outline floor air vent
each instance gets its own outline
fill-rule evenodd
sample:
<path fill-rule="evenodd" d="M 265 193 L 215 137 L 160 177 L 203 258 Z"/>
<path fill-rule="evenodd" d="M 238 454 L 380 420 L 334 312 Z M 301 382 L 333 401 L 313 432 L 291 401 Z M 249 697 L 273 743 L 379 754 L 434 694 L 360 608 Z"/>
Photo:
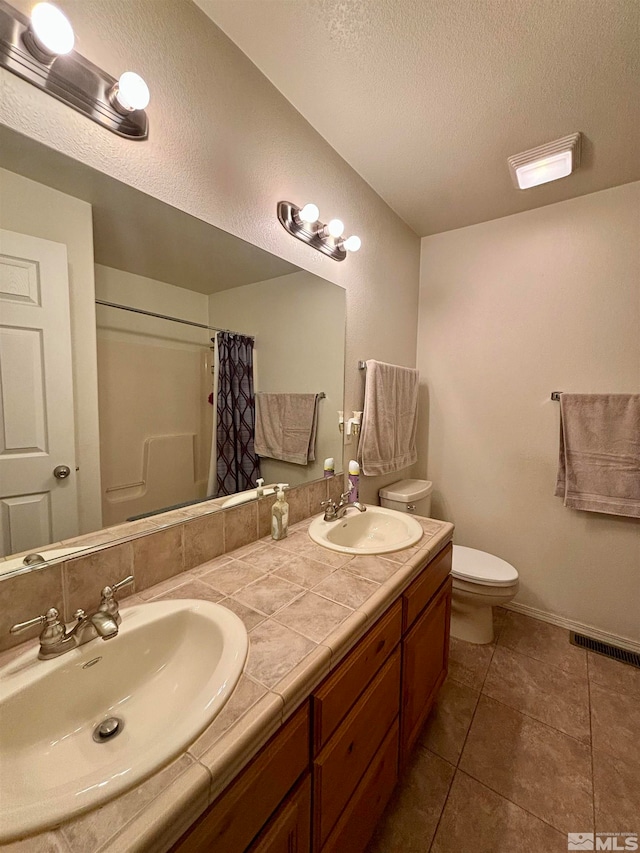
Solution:
<path fill-rule="evenodd" d="M 597 653 L 631 665 L 640 669 L 640 654 L 605 643 L 571 631 L 570 634 L 570 642 L 575 645 Z"/>

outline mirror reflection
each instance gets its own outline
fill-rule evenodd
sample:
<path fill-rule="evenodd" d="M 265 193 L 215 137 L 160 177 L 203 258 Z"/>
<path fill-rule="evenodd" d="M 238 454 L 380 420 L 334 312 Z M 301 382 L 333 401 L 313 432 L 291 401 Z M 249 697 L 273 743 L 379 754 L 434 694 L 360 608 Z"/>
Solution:
<path fill-rule="evenodd" d="M 219 509 L 271 491 L 276 483 L 298 484 L 322 477 L 324 459 L 332 457 L 340 469 L 342 443 L 336 416 L 343 399 L 345 291 L 264 251 L 3 128 L 0 149 L 0 372 L 2 378 L 0 477 L 0 574 L 21 568 L 29 551 L 51 559 L 97 542 L 96 530 L 102 542 L 128 535 L 133 529 L 127 522 L 197 501 L 212 500 Z"/>

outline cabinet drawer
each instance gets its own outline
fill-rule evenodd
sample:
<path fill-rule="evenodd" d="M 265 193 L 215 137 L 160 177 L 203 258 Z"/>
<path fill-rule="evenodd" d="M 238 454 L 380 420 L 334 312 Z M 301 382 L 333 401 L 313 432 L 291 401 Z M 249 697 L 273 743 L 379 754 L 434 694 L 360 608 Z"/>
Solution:
<path fill-rule="evenodd" d="M 247 851 L 247 853 L 309 853 L 310 849 L 311 801 L 311 784 L 310 777 L 308 773 L 286 799 L 256 840 Z"/>
<path fill-rule="evenodd" d="M 403 615 L 403 633 L 407 631 L 449 574 L 452 566 L 452 545 L 448 544 L 425 568 L 418 578 L 410 585 L 403 595 L 404 610 Z"/>
<path fill-rule="evenodd" d="M 225 853 L 243 853 L 260 831 L 297 780 L 309 766 L 309 707 L 307 702 L 283 727 L 260 752 L 252 762 L 172 849 L 172 853 L 209 853 L 213 850 L 219 850 Z"/>
<path fill-rule="evenodd" d="M 314 763 L 314 849 L 319 849 L 325 841 L 362 777 L 399 710 L 400 684 L 400 650 L 397 649 L 372 682 L 322 751 Z"/>
<path fill-rule="evenodd" d="M 322 853 L 361 853 L 366 847 L 395 787 L 398 776 L 399 722 L 396 720 L 366 772 L 351 800 L 335 826 L 322 850 Z"/>
<path fill-rule="evenodd" d="M 318 753 L 353 705 L 358 697 L 381 667 L 401 639 L 402 610 L 401 602 L 397 601 L 339 666 L 315 692 L 312 698 L 314 755 Z"/>

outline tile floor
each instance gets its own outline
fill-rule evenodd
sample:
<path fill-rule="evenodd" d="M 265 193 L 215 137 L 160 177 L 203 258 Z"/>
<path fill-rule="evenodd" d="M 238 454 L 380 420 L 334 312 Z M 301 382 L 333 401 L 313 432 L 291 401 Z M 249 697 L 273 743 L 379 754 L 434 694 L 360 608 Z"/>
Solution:
<path fill-rule="evenodd" d="M 371 853 L 566 853 L 568 832 L 640 832 L 640 670 L 571 646 L 568 631 L 513 612 L 495 609 L 496 637 L 490 646 L 475 646 L 452 638 L 449 674 L 408 767 L 368 849 Z"/>

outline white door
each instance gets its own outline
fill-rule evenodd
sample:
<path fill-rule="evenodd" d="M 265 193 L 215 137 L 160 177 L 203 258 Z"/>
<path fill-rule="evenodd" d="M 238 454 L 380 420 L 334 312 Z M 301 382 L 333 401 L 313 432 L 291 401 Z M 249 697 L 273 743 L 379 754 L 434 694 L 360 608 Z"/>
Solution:
<path fill-rule="evenodd" d="M 66 245 L 0 229 L 0 553 L 4 555 L 34 549 L 78 534 L 78 516 L 76 485 L 74 420 L 67 255 Z M 58 478 L 64 472 L 58 466 L 69 468 L 69 476 Z"/>

